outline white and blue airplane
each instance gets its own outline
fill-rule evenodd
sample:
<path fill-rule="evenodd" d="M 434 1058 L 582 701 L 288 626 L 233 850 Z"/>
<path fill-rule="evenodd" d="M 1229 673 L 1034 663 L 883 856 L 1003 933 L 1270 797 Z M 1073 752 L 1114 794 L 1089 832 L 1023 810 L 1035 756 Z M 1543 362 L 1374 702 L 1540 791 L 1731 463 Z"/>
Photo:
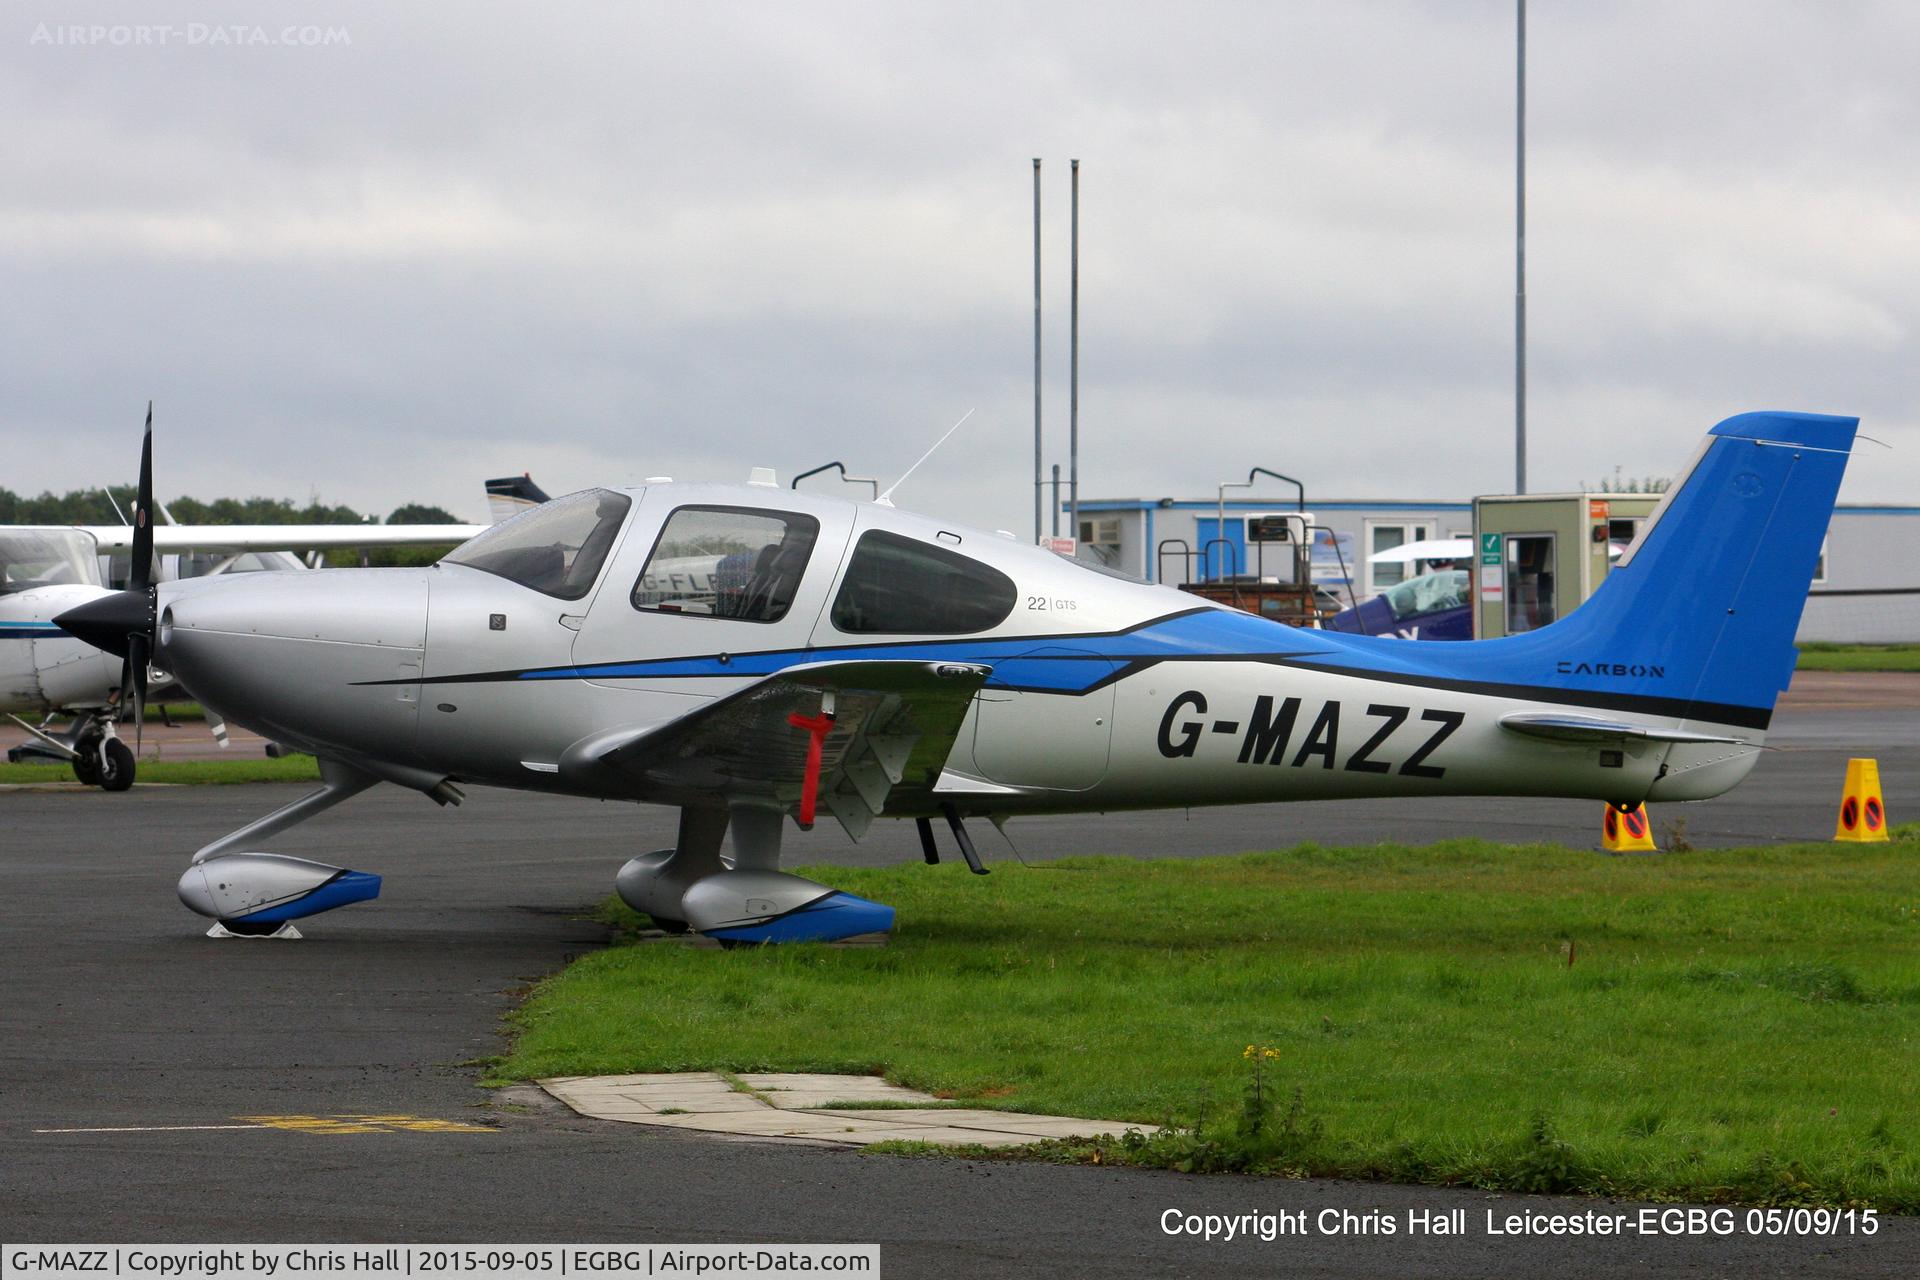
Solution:
<path fill-rule="evenodd" d="M 200 849 L 178 887 L 183 902 L 230 932 L 259 932 L 378 893 L 378 876 L 257 850 L 274 833 L 384 780 L 451 803 L 468 783 L 679 807 L 677 844 L 630 859 L 615 878 L 623 898 L 667 929 L 693 929 L 729 942 L 842 938 L 892 927 L 893 910 L 778 870 L 784 825 L 830 815 L 856 840 L 876 818 L 916 819 L 928 860 L 937 859 L 932 822 L 942 818 L 977 870 L 965 818 L 1347 797 L 1505 795 L 1589 798 L 1624 806 L 1718 796 L 1751 771 L 1795 662 L 1794 633 L 1858 423 L 1855 418 L 1752 412 L 1717 425 L 1599 590 L 1567 618 L 1524 636 L 1432 646 L 1285 625 L 1101 572 L 1034 546 L 893 509 L 771 487 L 670 483 L 572 493 L 487 530 L 432 566 L 150 583 L 62 614 L 60 626 L 113 652 L 154 658 L 226 718 L 320 759 L 319 790 Z"/>

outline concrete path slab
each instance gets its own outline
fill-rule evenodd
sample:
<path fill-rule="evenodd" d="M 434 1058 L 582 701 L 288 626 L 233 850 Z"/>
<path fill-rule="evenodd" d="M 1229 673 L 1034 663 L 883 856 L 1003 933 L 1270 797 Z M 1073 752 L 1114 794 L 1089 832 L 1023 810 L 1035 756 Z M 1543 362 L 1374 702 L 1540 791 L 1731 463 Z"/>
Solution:
<path fill-rule="evenodd" d="M 865 1145 L 887 1141 L 914 1141 L 950 1145 L 1014 1146 L 1049 1138 L 1122 1134 L 1130 1128 L 1152 1133 L 1154 1126 L 933 1105 L 939 1099 L 871 1076 L 753 1073 L 739 1076 L 740 1090 L 718 1073 L 693 1072 L 597 1077 L 560 1077 L 539 1081 L 550 1094 L 580 1114 L 594 1118 L 707 1133 L 736 1139 Z M 907 1104 L 872 1108 L 830 1105 L 860 1102 Z"/>

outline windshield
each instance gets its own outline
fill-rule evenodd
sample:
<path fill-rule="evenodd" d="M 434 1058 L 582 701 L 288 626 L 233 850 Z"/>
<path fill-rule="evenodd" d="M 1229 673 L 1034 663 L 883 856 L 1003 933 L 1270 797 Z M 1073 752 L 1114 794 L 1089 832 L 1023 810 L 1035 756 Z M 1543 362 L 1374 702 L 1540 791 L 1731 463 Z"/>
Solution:
<path fill-rule="evenodd" d="M 91 536 L 76 530 L 11 530 L 0 531 L 0 594 L 14 593 L 37 587 L 53 585 L 100 585 L 95 543 Z"/>
<path fill-rule="evenodd" d="M 631 502 L 626 496 L 602 488 L 584 491 L 537 506 L 474 537 L 444 557 L 442 563 L 460 564 L 494 574 L 561 600 L 579 600 L 589 592 L 614 544 Z"/>
<path fill-rule="evenodd" d="M 1469 603 L 1470 592 L 1469 573 L 1466 569 L 1448 569 L 1425 574 L 1396 585 L 1383 594 L 1396 620 L 1463 607 Z"/>

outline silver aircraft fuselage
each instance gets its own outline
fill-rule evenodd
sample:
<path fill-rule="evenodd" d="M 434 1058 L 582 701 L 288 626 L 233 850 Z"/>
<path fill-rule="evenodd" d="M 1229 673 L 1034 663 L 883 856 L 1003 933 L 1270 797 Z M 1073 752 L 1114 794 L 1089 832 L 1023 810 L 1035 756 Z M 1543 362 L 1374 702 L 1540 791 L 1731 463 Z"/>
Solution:
<path fill-rule="evenodd" d="M 890 929 L 892 909 L 778 870 L 784 825 L 830 815 L 856 840 L 877 817 L 914 818 L 926 859 L 939 859 L 931 819 L 943 816 L 961 855 L 983 875 L 966 817 L 1328 798 L 1484 794 L 1589 798 L 1620 806 L 1717 796 L 1750 772 L 1795 661 L 1793 638 L 1858 422 L 1850 417 L 1755 412 L 1717 424 L 1592 598 L 1551 625 L 1516 636 L 1444 645 L 1287 627 L 1175 591 L 1120 578 L 1009 539 L 894 510 L 750 484 L 592 489 L 539 505 L 463 544 L 432 568 L 272 574 L 143 585 L 60 614 L 61 627 L 132 659 L 148 652 L 212 710 L 320 761 L 322 788 L 200 849 L 178 888 L 183 902 L 229 931 L 261 931 L 378 894 L 379 877 L 251 847 L 384 779 L 455 804 L 465 783 L 674 805 L 681 810 L 676 846 L 631 857 L 614 878 L 622 899 L 660 924 L 736 943 L 837 939 Z"/>
<path fill-rule="evenodd" d="M 1390 657 L 1366 669 L 1330 670 L 1313 659 L 1352 640 L 1281 627 L 1173 590 L 1107 576 L 1037 547 L 877 506 L 759 487 L 669 484 L 620 490 L 633 501 L 616 544 L 585 598 L 565 601 L 463 564 L 163 583 L 156 659 L 210 706 L 271 740 L 425 790 L 441 779 L 541 791 L 664 802 L 565 768 L 570 748 L 614 731 L 666 724 L 782 669 L 845 658 L 937 659 L 992 667 L 948 756 L 934 796 L 968 814 L 1095 810 L 1408 794 L 1549 794 L 1630 803 L 1718 795 L 1750 770 L 1765 732 L 1693 718 L 1688 727 L 1739 742 L 1626 741 L 1614 759 L 1586 742 L 1551 742 L 1502 730 L 1502 716 L 1563 711 L 1569 699 L 1470 691 L 1394 676 L 1391 640 L 1359 638 Z M 790 609 L 775 623 L 640 610 L 629 599 L 669 514 L 686 507 L 761 508 L 813 517 L 820 531 Z M 992 627 L 964 636 L 843 634 L 830 616 L 853 543 L 869 530 L 884 530 L 980 561 L 1013 581 L 1014 607 Z M 923 796 L 886 807 L 886 817 L 926 812 Z M 1672 725 L 1672 717 L 1615 711 L 1620 722 Z"/>

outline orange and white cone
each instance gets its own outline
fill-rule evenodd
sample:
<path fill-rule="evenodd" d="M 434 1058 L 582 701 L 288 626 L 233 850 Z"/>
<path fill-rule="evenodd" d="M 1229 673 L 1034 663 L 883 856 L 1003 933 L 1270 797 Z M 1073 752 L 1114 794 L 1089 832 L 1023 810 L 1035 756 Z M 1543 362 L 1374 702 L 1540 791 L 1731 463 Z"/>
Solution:
<path fill-rule="evenodd" d="M 1612 805 L 1607 806 L 1603 822 L 1603 850 L 1615 852 L 1657 852 L 1658 848 L 1651 835 L 1650 822 L 1643 803 L 1623 812 Z"/>
<path fill-rule="evenodd" d="M 1857 842 L 1882 842 L 1890 840 L 1884 802 L 1876 759 L 1868 758 L 1849 759 L 1834 840 Z"/>

